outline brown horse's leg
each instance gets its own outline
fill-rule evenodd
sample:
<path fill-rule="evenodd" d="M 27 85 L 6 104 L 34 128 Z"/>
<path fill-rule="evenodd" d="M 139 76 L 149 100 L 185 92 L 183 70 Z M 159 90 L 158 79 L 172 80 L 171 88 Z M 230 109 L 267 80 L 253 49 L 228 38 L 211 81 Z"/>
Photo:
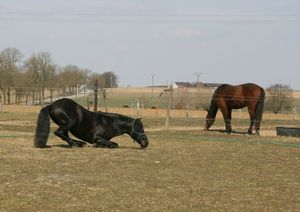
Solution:
<path fill-rule="evenodd" d="M 253 128 L 253 126 L 255 122 L 255 116 L 254 118 L 255 112 L 255 106 L 249 105 L 248 108 L 248 110 L 250 118 L 250 125 L 248 130 L 248 134 L 252 134 Z"/>
<path fill-rule="evenodd" d="M 257 116 L 259 117 L 256 117 L 255 126 L 256 135 L 260 135 L 260 127 L 262 119 L 262 113 Z"/>
<path fill-rule="evenodd" d="M 221 108 L 220 108 L 223 115 L 224 120 L 226 129 L 226 132 L 230 134 L 231 132 L 231 108 L 229 111 L 226 106 Z"/>

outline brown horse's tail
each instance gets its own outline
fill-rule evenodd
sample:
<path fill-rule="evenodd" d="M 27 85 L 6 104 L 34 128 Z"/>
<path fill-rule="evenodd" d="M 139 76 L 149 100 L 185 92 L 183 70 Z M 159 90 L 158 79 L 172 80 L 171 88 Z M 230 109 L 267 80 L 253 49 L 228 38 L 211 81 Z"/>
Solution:
<path fill-rule="evenodd" d="M 50 105 L 47 106 L 41 109 L 37 119 L 37 125 L 35 135 L 34 143 L 34 147 L 41 148 L 45 148 L 46 146 L 50 130 L 50 120 L 49 115 Z"/>
<path fill-rule="evenodd" d="M 262 116 L 264 108 L 265 92 L 263 88 L 260 89 L 260 94 L 258 102 L 256 105 L 255 112 L 255 120 L 259 122 L 261 122 L 262 118 Z"/>

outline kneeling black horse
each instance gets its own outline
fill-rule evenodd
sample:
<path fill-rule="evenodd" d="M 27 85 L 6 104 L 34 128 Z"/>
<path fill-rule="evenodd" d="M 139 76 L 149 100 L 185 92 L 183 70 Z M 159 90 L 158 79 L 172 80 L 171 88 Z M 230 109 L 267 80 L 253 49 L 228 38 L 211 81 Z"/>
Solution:
<path fill-rule="evenodd" d="M 46 147 L 47 142 L 50 130 L 50 118 L 60 127 L 53 133 L 65 141 L 71 146 L 83 147 L 86 143 L 90 143 L 97 147 L 117 148 L 118 144 L 109 140 L 115 137 L 125 133 L 131 136 L 132 139 L 140 144 L 141 148 L 146 148 L 148 145 L 148 139 L 144 131 L 143 124 L 140 118 L 136 119 L 126 116 L 114 113 L 92 112 L 87 110 L 72 100 L 70 99 L 64 98 L 56 101 L 42 108 L 38 116 L 36 132 L 34 142 L 35 147 L 43 148 Z M 76 140 L 69 137 L 68 132 L 70 132 L 76 137 L 81 140 Z"/>

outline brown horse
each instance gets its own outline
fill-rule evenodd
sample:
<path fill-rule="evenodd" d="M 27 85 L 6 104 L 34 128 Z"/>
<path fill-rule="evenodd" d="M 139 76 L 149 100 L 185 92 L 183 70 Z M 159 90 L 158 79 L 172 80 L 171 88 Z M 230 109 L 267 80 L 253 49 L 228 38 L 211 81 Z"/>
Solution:
<path fill-rule="evenodd" d="M 265 93 L 264 89 L 255 84 L 248 83 L 235 86 L 226 84 L 222 85 L 216 89 L 212 97 L 211 103 L 206 118 L 206 123 L 205 127 L 207 130 L 211 127 L 215 120 L 216 115 L 219 107 L 222 113 L 225 123 L 227 133 L 231 133 L 231 121 L 232 109 L 240 109 L 248 106 L 248 110 L 250 117 L 250 125 L 248 131 L 249 134 L 251 134 L 253 129 L 253 125 L 255 125 L 255 132 L 259 135 L 260 126 L 262 118 L 263 111 L 264 105 Z"/>

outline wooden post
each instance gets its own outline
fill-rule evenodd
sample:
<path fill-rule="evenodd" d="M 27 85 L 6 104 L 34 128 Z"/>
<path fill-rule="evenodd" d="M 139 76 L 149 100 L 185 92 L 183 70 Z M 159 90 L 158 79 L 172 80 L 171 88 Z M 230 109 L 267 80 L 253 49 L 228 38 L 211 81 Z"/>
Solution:
<path fill-rule="evenodd" d="M 169 92 L 168 98 L 168 102 L 166 115 L 165 126 L 165 130 L 168 130 L 169 126 L 170 115 L 171 109 L 173 98 L 173 89 L 172 84 L 168 90 L 164 90 Z"/>
<path fill-rule="evenodd" d="M 98 102 L 98 80 L 95 81 L 94 96 L 94 112 L 97 112 Z"/>
<path fill-rule="evenodd" d="M 240 123 L 242 116 L 242 109 L 238 109 L 238 125 L 240 125 Z"/>
<path fill-rule="evenodd" d="M 138 117 L 140 114 L 139 109 L 140 111 L 140 101 L 138 97 L 137 102 L 137 107 L 136 105 L 137 111 L 136 113 Z"/>
<path fill-rule="evenodd" d="M 80 85 L 76 84 L 76 100 L 79 96 L 79 86 Z"/>
<path fill-rule="evenodd" d="M 104 102 L 105 112 L 108 112 L 107 104 L 107 100 L 106 91 L 107 90 L 103 89 L 103 94 Z"/>
<path fill-rule="evenodd" d="M 297 109 L 295 104 L 293 107 L 294 120 L 297 120 Z"/>
<path fill-rule="evenodd" d="M 189 111 L 190 107 L 189 104 L 187 104 L 186 109 L 186 118 L 189 118 Z"/>
<path fill-rule="evenodd" d="M 50 88 L 50 103 L 54 102 L 53 101 L 53 90 L 54 89 Z"/>
<path fill-rule="evenodd" d="M 2 94 L 0 94 L 0 111 L 1 113 L 3 108 L 2 107 L 3 103 L 2 105 L 2 101 L 3 97 L 2 99 Z"/>
<path fill-rule="evenodd" d="M 89 96 L 87 96 L 87 110 L 90 110 L 90 103 Z"/>

